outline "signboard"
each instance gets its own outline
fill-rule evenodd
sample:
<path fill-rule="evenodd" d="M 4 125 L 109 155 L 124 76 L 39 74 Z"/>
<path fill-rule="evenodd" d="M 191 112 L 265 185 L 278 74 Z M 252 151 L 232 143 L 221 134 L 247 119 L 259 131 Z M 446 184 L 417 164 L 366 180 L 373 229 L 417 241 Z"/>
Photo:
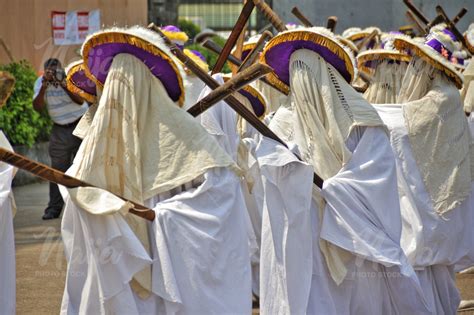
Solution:
<path fill-rule="evenodd" d="M 55 45 L 71 45 L 82 44 L 88 34 L 98 31 L 100 28 L 100 10 L 93 10 L 91 11 L 52 11 L 51 17 L 53 40 Z"/>

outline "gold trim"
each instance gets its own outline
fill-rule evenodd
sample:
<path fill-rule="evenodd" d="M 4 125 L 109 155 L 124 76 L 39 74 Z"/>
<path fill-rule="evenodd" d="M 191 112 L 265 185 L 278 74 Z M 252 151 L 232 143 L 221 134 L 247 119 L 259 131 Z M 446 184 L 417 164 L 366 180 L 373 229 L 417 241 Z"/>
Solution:
<path fill-rule="evenodd" d="M 71 67 L 68 72 L 66 78 L 66 82 L 68 90 L 78 95 L 90 103 L 95 103 L 96 100 L 96 96 L 86 92 L 75 85 L 74 81 L 72 80 L 72 76 L 76 73 L 82 71 L 86 72 L 85 71 L 84 67 L 85 68 L 83 63 L 79 63 Z"/>
<path fill-rule="evenodd" d="M 370 33 L 364 31 L 362 32 L 356 33 L 351 35 L 345 38 L 353 42 L 364 38 L 370 35 Z"/>
<path fill-rule="evenodd" d="M 89 54 L 89 50 L 98 45 L 109 43 L 122 43 L 131 45 L 137 47 L 155 55 L 159 56 L 168 62 L 174 70 L 178 80 L 179 87 L 181 91 L 178 101 L 179 106 L 184 105 L 184 96 L 185 98 L 183 79 L 176 64 L 171 57 L 155 45 L 146 40 L 134 35 L 126 33 L 114 31 L 106 32 L 96 34 L 89 38 L 84 44 L 82 52 L 84 57 L 84 64 L 88 66 Z M 102 88 L 103 84 L 91 73 L 89 68 L 86 66 L 84 68 L 87 76 L 97 85 Z"/>
<path fill-rule="evenodd" d="M 463 87 L 463 81 L 461 77 L 454 70 L 450 69 L 444 64 L 440 61 L 431 56 L 425 51 L 416 44 L 412 43 L 400 38 L 396 38 L 394 41 L 394 45 L 396 49 L 404 51 L 408 49 L 421 58 L 430 64 L 437 69 L 444 73 L 449 78 L 453 80 L 457 88 L 460 89 Z M 449 63 L 448 59 L 446 62 Z"/>
<path fill-rule="evenodd" d="M 398 52 L 384 51 L 369 51 L 366 53 L 364 52 L 357 57 L 357 61 L 358 69 L 365 72 L 370 73 L 370 68 L 366 67 L 365 64 L 370 61 L 376 61 L 388 59 L 398 61 L 408 62 L 412 59 L 409 55 L 402 53 Z"/>
<path fill-rule="evenodd" d="M 202 69 L 207 72 L 209 71 L 209 65 L 205 62 L 198 56 L 194 54 L 191 50 L 187 49 L 184 49 L 183 51 L 185 55 L 186 55 L 191 59 Z M 190 70 L 183 64 L 183 68 L 184 67 L 187 74 L 191 74 L 194 73 Z"/>
<path fill-rule="evenodd" d="M 350 76 L 350 81 L 349 83 L 353 81 L 355 69 L 350 57 L 343 47 L 338 43 L 337 39 L 332 39 L 323 34 L 304 30 L 296 30 L 288 32 L 281 33 L 270 40 L 265 47 L 262 53 L 261 58 L 262 63 L 267 64 L 266 57 L 267 52 L 274 47 L 288 41 L 295 41 L 297 40 L 310 41 L 316 44 L 327 48 L 343 61 Z M 289 86 L 279 79 L 276 74 L 273 72 L 267 75 L 267 79 L 273 83 L 282 90 L 289 93 Z"/>

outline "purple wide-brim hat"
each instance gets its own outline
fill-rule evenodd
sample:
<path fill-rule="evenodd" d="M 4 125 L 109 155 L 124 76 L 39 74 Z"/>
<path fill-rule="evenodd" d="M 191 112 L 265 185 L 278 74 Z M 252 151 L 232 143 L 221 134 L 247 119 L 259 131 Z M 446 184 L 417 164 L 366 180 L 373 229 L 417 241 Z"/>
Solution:
<path fill-rule="evenodd" d="M 407 52 L 411 56 L 415 55 L 424 60 L 430 64 L 435 68 L 439 70 L 445 74 L 451 81 L 453 81 L 458 89 L 462 88 L 464 79 L 462 74 L 456 69 L 455 65 L 445 58 L 439 53 L 434 49 L 428 45 L 430 41 L 427 41 L 423 44 L 415 41 L 407 36 L 400 35 L 395 37 L 394 44 L 395 48 L 401 51 Z"/>
<path fill-rule="evenodd" d="M 241 89 L 237 92 L 246 98 L 250 103 L 252 107 L 254 114 L 260 119 L 264 118 L 266 111 L 266 102 L 264 97 L 258 90 L 248 84 Z M 223 76 L 224 82 L 228 81 L 231 77 L 229 76 Z"/>
<path fill-rule="evenodd" d="M 105 82 L 114 57 L 119 54 L 130 54 L 142 61 L 149 69 L 154 76 L 160 80 L 172 100 L 182 105 L 184 101 L 184 91 L 183 80 L 179 63 L 174 57 L 159 35 L 150 30 L 138 26 L 126 29 L 114 28 L 101 31 L 88 36 L 82 47 L 82 54 L 84 61 L 86 75 L 94 81 L 97 85 L 102 86 Z"/>
<path fill-rule="evenodd" d="M 84 99 L 90 103 L 95 103 L 97 96 L 96 84 L 86 75 L 83 61 L 79 60 L 70 64 L 66 68 L 66 81 L 68 89 L 74 93 L 80 96 Z"/>
<path fill-rule="evenodd" d="M 356 71 L 352 54 L 349 49 L 343 46 L 337 39 L 333 33 L 326 29 L 321 27 L 314 27 L 310 28 L 303 28 L 282 32 L 275 36 L 267 43 L 261 56 L 261 62 L 266 64 L 273 68 L 274 72 L 268 75 L 267 78 L 280 88 L 288 92 L 289 90 L 289 64 L 292 53 L 300 49 L 306 49 L 314 51 L 337 70 L 348 83 L 351 83 L 355 76 Z"/>

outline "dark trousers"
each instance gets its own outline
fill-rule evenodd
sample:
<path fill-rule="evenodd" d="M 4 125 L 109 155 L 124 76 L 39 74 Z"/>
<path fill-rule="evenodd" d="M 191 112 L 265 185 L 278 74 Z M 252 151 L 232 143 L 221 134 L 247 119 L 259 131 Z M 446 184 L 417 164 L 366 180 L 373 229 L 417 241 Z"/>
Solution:
<path fill-rule="evenodd" d="M 52 168 L 65 172 L 72 164 L 75 154 L 76 154 L 81 143 L 81 139 L 73 135 L 72 133 L 78 122 L 63 126 L 55 124 L 53 126 L 50 138 L 49 149 L 49 154 L 51 158 L 51 164 Z M 49 202 L 45 212 L 54 211 L 52 212 L 60 213 L 63 207 L 64 203 L 58 187 L 55 183 L 50 183 L 49 192 Z"/>

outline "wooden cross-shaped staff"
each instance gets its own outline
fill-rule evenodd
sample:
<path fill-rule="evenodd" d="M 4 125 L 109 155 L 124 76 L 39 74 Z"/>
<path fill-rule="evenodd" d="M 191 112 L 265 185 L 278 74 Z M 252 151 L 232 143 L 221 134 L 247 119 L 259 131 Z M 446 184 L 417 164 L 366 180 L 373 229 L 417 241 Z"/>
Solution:
<path fill-rule="evenodd" d="M 212 89 L 217 89 L 220 85 L 216 80 L 196 64 L 173 43 L 166 37 L 158 27 L 152 23 L 147 27 L 161 35 L 165 43 L 170 49 L 172 53 L 208 86 Z M 223 100 L 232 108 L 251 125 L 264 136 L 272 139 L 287 147 L 286 143 L 282 140 L 271 130 L 263 123 L 248 109 L 232 95 L 229 95 Z M 313 183 L 322 189 L 323 181 L 317 174 L 313 174 Z M 297 157 L 300 161 L 301 158 Z"/>

